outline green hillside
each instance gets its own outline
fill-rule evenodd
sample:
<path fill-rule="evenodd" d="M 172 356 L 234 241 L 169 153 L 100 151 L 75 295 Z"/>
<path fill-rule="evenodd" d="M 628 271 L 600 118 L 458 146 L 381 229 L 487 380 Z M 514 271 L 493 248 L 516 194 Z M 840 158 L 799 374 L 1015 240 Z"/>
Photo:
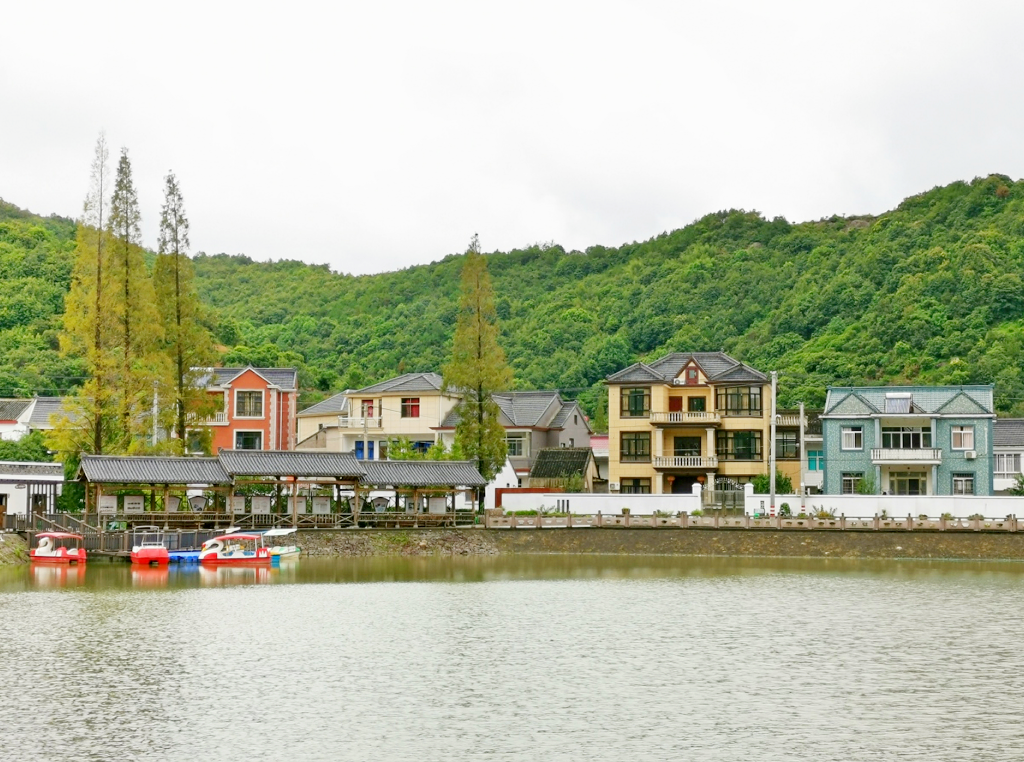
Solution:
<path fill-rule="evenodd" d="M 821 405 L 828 384 L 901 382 L 938 383 L 995 383 L 1000 413 L 1024 414 L 1024 183 L 994 176 L 931 190 L 878 217 L 835 218 L 798 224 L 741 211 L 719 212 L 645 242 L 569 253 L 554 245 L 489 255 L 506 351 L 520 388 L 560 388 L 580 397 L 592 411 L 604 397 L 603 376 L 639 359 L 653 358 L 668 350 L 724 350 L 762 370 L 779 369 L 781 404 Z M 446 357 L 453 328 L 461 255 L 392 273 L 355 277 L 293 261 L 258 263 L 241 256 L 196 256 L 198 289 L 215 316 L 217 339 L 229 349 L 225 363 L 299 364 L 310 402 L 326 392 L 362 385 L 403 371 L 438 369 Z M 55 356 L 53 334 L 60 295 L 67 285 L 74 226 L 67 220 L 35 218 L 6 205 L 0 208 L 0 279 L 25 297 L 26 307 L 0 308 L 0 385 L 25 392 L 65 384 L 57 376 L 75 376 L 78 367 Z"/>

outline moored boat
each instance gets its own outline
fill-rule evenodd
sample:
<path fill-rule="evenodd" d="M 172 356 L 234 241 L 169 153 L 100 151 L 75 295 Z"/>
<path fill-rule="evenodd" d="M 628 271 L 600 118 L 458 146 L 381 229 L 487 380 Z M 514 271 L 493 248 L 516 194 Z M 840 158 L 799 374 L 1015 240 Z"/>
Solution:
<path fill-rule="evenodd" d="M 30 550 L 29 554 L 31 562 L 42 563 L 71 564 L 85 563 L 86 559 L 86 550 L 81 545 L 83 539 L 81 535 L 63 532 L 44 532 L 37 535 L 37 547 Z"/>
<path fill-rule="evenodd" d="M 130 557 L 133 564 L 150 565 L 169 565 L 170 555 L 163 539 L 163 534 L 156 526 L 144 526 L 135 528 L 133 545 Z"/>
<path fill-rule="evenodd" d="M 294 558 L 299 556 L 301 552 L 301 548 L 295 544 L 289 545 L 277 544 L 278 540 L 275 538 L 282 538 L 288 535 L 296 533 L 297 529 L 293 527 L 291 528 L 278 528 L 267 530 L 262 534 L 266 542 L 270 543 L 269 551 L 272 557 L 280 559 Z"/>
<path fill-rule="evenodd" d="M 272 560 L 269 549 L 264 546 L 262 534 L 236 533 L 212 538 L 204 542 L 199 554 L 199 562 L 203 564 L 230 565 L 270 564 Z"/>

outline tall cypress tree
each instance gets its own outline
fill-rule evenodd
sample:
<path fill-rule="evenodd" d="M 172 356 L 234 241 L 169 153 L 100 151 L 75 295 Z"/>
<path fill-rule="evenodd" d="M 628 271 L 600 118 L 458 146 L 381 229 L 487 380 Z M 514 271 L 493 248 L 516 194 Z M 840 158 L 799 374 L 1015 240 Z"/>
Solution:
<path fill-rule="evenodd" d="M 164 347 L 171 364 L 171 381 L 169 391 L 175 401 L 173 427 L 176 434 L 175 444 L 179 452 L 183 452 L 187 443 L 187 422 L 190 416 L 204 413 L 208 403 L 208 396 L 199 381 L 200 369 L 212 365 L 214 353 L 210 335 L 201 323 L 202 307 L 195 287 L 193 264 L 188 255 L 190 227 L 179 186 L 173 172 L 165 177 L 165 197 L 160 221 L 159 252 L 153 269 L 157 301 L 164 331 Z"/>
<path fill-rule="evenodd" d="M 492 395 L 510 389 L 512 375 L 498 341 L 497 317 L 492 286 L 486 262 L 479 249 L 479 238 L 474 234 L 467 252 L 460 283 L 460 306 L 454 336 L 451 360 L 442 369 L 444 390 L 462 395 L 457 407 L 459 418 L 455 434 L 457 447 L 470 459 L 474 460 L 480 472 L 489 482 L 504 464 L 507 454 L 504 428 L 500 421 L 500 410 Z"/>
<path fill-rule="evenodd" d="M 90 376 L 67 402 L 68 415 L 57 422 L 50 440 L 51 447 L 62 452 L 90 452 L 101 455 L 112 446 L 115 390 L 118 372 L 112 352 L 114 331 L 111 295 L 109 236 L 105 229 L 109 189 L 108 151 L 105 137 L 102 133 L 97 140 L 91 170 L 91 183 L 77 227 L 75 259 L 71 287 L 66 299 L 63 330 L 60 337 L 62 352 L 85 357 Z"/>
<path fill-rule="evenodd" d="M 112 302 L 116 324 L 116 352 L 120 357 L 121 373 L 117 393 L 118 398 L 119 432 L 122 450 L 134 450 L 142 444 L 144 434 L 152 422 L 148 415 L 153 385 L 164 373 L 156 349 L 163 332 L 158 312 L 153 284 L 142 255 L 140 222 L 141 218 L 127 149 L 122 148 L 111 201 L 108 228 L 110 236 L 110 276 L 112 283 Z"/>

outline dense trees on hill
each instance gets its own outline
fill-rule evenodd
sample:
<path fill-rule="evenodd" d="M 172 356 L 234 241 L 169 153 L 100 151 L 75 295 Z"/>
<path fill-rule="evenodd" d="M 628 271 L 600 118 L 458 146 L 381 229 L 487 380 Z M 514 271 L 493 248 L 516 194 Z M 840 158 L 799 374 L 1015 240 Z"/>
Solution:
<path fill-rule="evenodd" d="M 604 395 L 603 376 L 639 359 L 651 359 L 669 350 L 724 350 L 762 370 L 779 370 L 781 404 L 822 404 L 826 385 L 858 383 L 994 383 L 1001 414 L 1024 414 L 1024 183 L 992 176 L 922 192 L 879 217 L 839 217 L 798 224 L 742 211 L 721 211 L 643 242 L 570 253 L 552 244 L 486 256 L 493 283 L 503 345 L 518 388 L 561 388 L 596 413 Z M 449 356 L 457 312 L 462 255 L 392 273 L 354 277 L 293 261 L 258 263 L 241 256 L 195 256 L 196 285 L 226 363 L 298 365 L 307 403 L 338 389 L 364 385 L 408 370 L 439 370 Z M 21 299 L 0 305 L 0 395 L 65 388 L 82 369 L 55 354 L 54 336 L 68 279 L 75 226 L 67 220 L 39 219 L 4 204 L 0 209 L 0 279 Z"/>

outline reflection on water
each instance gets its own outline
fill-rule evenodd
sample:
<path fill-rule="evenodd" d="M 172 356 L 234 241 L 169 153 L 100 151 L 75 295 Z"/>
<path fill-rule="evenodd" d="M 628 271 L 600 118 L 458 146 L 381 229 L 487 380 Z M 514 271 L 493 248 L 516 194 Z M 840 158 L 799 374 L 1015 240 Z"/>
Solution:
<path fill-rule="evenodd" d="M 329 760 L 370 758 L 385 760 L 765 760 L 1015 760 L 1024 758 L 1024 661 L 1018 641 L 1024 614 L 1017 602 L 1024 579 L 1024 565 L 1011 563 L 589 556 L 519 556 L 515 557 L 307 559 L 272 568 L 141 567 L 93 561 L 84 567 L 0 568 L 0 660 L 17 667 L 0 687 L 6 717 L 0 728 L 0 759 L 192 758 Z"/>

